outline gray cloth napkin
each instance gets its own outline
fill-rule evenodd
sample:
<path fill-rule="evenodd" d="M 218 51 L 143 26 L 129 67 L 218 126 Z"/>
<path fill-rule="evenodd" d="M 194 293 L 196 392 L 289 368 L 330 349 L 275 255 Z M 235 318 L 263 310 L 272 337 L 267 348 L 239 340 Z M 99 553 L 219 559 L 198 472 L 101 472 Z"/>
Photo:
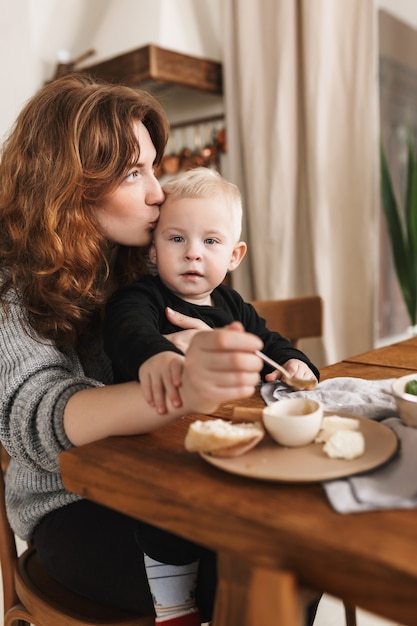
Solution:
<path fill-rule="evenodd" d="M 382 509 L 408 509 L 417 507 L 417 429 L 405 426 L 400 419 L 394 417 L 385 420 L 381 423 L 392 428 L 399 438 L 400 444 L 399 452 L 391 461 L 372 471 L 362 475 L 353 476 L 345 479 L 330 481 L 323 483 L 326 494 L 334 509 L 340 513 L 361 512 Z"/>
<path fill-rule="evenodd" d="M 385 417 L 390 417 L 397 414 L 396 404 L 390 392 L 393 379 L 375 380 L 367 380 L 350 377 L 339 377 L 322 381 L 314 390 L 306 391 L 294 391 L 286 385 L 278 381 L 271 383 L 265 383 L 261 388 L 261 395 L 267 405 L 279 400 L 289 398 L 306 397 L 320 401 L 323 405 L 324 410 L 335 412 L 339 411 L 379 420 Z"/>
<path fill-rule="evenodd" d="M 263 384 L 261 394 L 267 405 L 288 397 L 307 397 L 319 400 L 327 411 L 350 413 L 378 420 L 393 430 L 399 439 L 399 449 L 395 457 L 385 464 L 368 473 L 322 483 L 327 497 L 332 507 L 339 513 L 355 513 L 374 510 L 391 509 L 408 509 L 417 507 L 417 429 L 405 426 L 397 416 L 397 410 L 394 399 L 390 394 L 392 379 L 373 381 L 356 378 L 343 377 L 331 379 L 322 382 L 313 391 L 292 391 L 285 385 L 279 382 Z"/>

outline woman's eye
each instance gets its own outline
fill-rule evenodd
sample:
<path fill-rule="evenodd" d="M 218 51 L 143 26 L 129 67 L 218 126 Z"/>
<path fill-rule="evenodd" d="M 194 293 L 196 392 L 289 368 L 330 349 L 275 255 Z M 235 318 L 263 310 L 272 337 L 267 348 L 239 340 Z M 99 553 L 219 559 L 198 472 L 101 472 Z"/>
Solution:
<path fill-rule="evenodd" d="M 127 181 L 134 180 L 139 174 L 138 170 L 134 170 L 130 172 L 127 174 L 126 179 Z"/>

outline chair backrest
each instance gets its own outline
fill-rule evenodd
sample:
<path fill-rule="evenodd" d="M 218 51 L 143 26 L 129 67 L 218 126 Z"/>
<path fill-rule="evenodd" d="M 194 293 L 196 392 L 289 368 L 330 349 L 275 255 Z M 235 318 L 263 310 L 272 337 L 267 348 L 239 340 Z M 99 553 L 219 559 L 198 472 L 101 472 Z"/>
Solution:
<path fill-rule="evenodd" d="M 321 337 L 323 330 L 323 308 L 321 296 L 314 295 L 289 299 L 275 300 L 258 300 L 250 302 L 254 307 L 260 316 L 266 320 L 266 324 L 269 330 L 278 332 L 283 336 L 290 340 L 294 347 L 299 348 L 301 339 L 315 337 Z"/>
<path fill-rule="evenodd" d="M 1 461 L 0 482 L 0 561 L 2 576 L 4 613 L 17 602 L 17 598 L 14 581 L 14 573 L 17 560 L 17 551 L 15 537 L 13 532 L 9 524 L 6 512 L 5 499 L 4 473 L 7 467 L 9 459 L 7 453 L 0 443 L 0 457 Z"/>

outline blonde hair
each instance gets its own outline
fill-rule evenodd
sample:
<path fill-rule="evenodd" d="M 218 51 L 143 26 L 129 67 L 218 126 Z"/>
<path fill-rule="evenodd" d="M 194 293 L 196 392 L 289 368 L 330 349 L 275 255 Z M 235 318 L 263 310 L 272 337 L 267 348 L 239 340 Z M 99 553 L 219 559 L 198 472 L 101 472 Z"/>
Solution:
<path fill-rule="evenodd" d="M 5 309 L 4 294 L 12 285 L 19 290 L 30 326 L 42 337 L 53 340 L 60 349 L 82 348 L 83 337 L 90 333 L 109 294 L 110 284 L 115 288 L 142 275 L 145 271 L 144 252 L 141 248 L 119 247 L 112 279 L 107 259 L 110 244 L 97 224 L 95 207 L 100 200 L 119 185 L 140 154 L 140 146 L 134 131 L 134 122 L 141 121 L 147 129 L 157 152 L 156 164 L 160 162 L 167 142 L 169 127 L 164 110 L 151 95 L 125 86 L 102 83 L 87 75 L 73 74 L 45 85 L 24 107 L 3 147 L 0 168 L 0 298 Z"/>
<path fill-rule="evenodd" d="M 176 200 L 187 198 L 207 198 L 212 197 L 221 198 L 224 202 L 225 208 L 230 214 L 232 221 L 232 231 L 237 243 L 240 237 L 242 225 L 242 201 L 241 194 L 237 186 L 223 178 L 217 171 L 207 168 L 199 167 L 180 173 L 163 184 L 163 189 L 166 196 Z"/>

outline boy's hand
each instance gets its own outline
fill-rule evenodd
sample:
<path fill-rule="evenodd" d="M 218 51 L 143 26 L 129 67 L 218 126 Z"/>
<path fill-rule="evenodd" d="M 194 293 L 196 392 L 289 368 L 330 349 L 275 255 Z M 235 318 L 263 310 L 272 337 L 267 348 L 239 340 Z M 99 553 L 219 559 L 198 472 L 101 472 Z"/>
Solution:
<path fill-rule="evenodd" d="M 139 378 L 143 391 L 144 396 L 149 405 L 155 408 L 159 415 L 167 413 L 167 402 L 171 404 L 173 407 L 178 408 L 182 406 L 182 402 L 179 390 L 181 385 L 184 356 L 174 352 L 168 351 L 157 354 L 146 361 L 139 369 Z"/>
<path fill-rule="evenodd" d="M 209 326 L 206 323 L 199 319 L 187 316 L 168 307 L 166 307 L 165 311 L 167 319 L 172 323 L 177 326 L 185 330 L 175 332 L 164 336 L 185 354 L 187 351 L 192 340 L 196 333 L 202 330 L 211 330 Z"/>
<path fill-rule="evenodd" d="M 296 359 L 290 359 L 283 365 L 287 371 L 289 376 L 295 376 L 298 378 L 309 380 L 313 379 L 317 380 L 314 374 L 307 364 L 300 360 Z M 274 371 L 266 375 L 265 378 L 266 381 L 271 382 L 282 378 L 282 374 L 278 370 L 274 370 Z M 308 389 L 312 389 L 308 387 L 297 386 L 293 389 L 301 390 Z"/>

